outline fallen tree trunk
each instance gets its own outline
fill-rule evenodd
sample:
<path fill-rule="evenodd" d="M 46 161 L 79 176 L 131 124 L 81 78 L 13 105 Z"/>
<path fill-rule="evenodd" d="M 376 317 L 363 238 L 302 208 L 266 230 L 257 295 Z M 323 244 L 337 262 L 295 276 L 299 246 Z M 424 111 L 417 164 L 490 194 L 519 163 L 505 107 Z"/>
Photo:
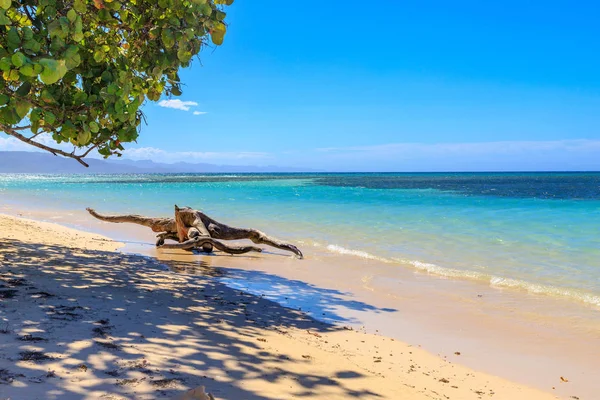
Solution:
<path fill-rule="evenodd" d="M 295 246 L 272 237 L 258 230 L 232 227 L 214 220 L 202 212 L 186 207 L 182 208 L 175 206 L 175 218 L 151 218 L 138 215 L 125 215 L 109 216 L 101 215 L 91 208 L 87 208 L 88 212 L 97 219 L 108 222 L 119 223 L 132 223 L 149 227 L 155 232 L 158 232 L 156 247 L 187 249 L 185 250 L 201 249 L 206 252 L 210 252 L 214 248 L 232 254 L 240 254 L 252 251 L 261 252 L 261 248 L 253 246 L 231 246 L 223 243 L 219 240 L 235 240 L 248 239 L 257 244 L 262 244 L 271 246 L 294 253 L 300 258 L 304 258 L 302 252 Z M 178 244 L 165 244 L 165 240 L 177 240 Z"/>

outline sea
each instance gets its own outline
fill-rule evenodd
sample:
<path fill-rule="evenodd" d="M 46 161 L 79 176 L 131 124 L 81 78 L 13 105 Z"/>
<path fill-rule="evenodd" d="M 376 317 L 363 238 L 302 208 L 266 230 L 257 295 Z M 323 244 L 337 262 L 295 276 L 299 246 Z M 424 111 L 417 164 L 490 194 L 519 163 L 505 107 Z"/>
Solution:
<path fill-rule="evenodd" d="M 0 198 L 2 203 L 19 207 L 32 206 L 60 210 L 83 210 L 88 206 L 106 214 L 132 213 L 153 216 L 171 216 L 175 204 L 199 209 L 216 219 L 234 226 L 253 227 L 298 244 L 308 258 L 321 254 L 340 255 L 376 261 L 391 269 L 410 269 L 451 279 L 476 281 L 487 285 L 562 298 L 600 310 L 600 173 L 592 172 L 549 173 L 345 173 L 287 174 L 181 174 L 68 175 L 0 174 Z"/>

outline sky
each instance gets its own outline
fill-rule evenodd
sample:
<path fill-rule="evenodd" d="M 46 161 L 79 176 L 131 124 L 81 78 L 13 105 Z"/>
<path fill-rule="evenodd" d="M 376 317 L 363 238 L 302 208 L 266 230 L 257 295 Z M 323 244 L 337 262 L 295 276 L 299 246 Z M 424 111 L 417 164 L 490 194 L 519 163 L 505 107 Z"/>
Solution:
<path fill-rule="evenodd" d="M 240 165 L 272 165 L 332 171 L 423 171 L 600 170 L 600 2 L 582 0 L 571 4 L 561 1 L 384 1 L 376 2 L 354 1 L 306 2 L 262 0 L 258 2 L 237 0 L 228 10 L 229 29 L 222 47 L 205 49 L 197 62 L 180 74 L 185 85 L 183 96 L 144 105 L 147 121 L 136 144 L 130 144 L 123 157 L 167 162 L 184 161 Z M 0 136 L 0 150 L 24 149 L 8 138 Z"/>

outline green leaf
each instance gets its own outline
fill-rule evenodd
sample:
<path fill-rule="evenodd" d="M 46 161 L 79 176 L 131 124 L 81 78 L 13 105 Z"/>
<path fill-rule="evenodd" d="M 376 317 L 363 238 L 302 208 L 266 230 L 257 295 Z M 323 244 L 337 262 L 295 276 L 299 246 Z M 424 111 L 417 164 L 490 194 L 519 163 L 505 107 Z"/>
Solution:
<path fill-rule="evenodd" d="M 40 124 L 40 122 L 38 121 L 32 121 L 31 124 L 31 129 L 32 133 L 37 134 L 39 130 Z"/>
<path fill-rule="evenodd" d="M 219 10 L 216 10 L 215 13 L 215 18 L 219 21 L 223 21 L 225 19 L 226 15 L 227 14 Z"/>
<path fill-rule="evenodd" d="M 32 123 L 37 122 L 41 119 L 41 115 L 42 111 L 40 108 L 34 108 L 31 112 L 29 118 Z"/>
<path fill-rule="evenodd" d="M 75 11 L 82 14 L 86 12 L 87 10 L 87 8 L 85 2 L 82 0 L 75 0 L 74 3 L 74 7 Z"/>
<path fill-rule="evenodd" d="M 2 94 L 0 94 L 0 106 L 7 104 L 10 98 L 6 95 Z"/>
<path fill-rule="evenodd" d="M 96 62 L 99 63 L 103 61 L 105 57 L 105 52 L 104 52 L 101 50 L 96 50 L 94 53 L 93 57 Z"/>
<path fill-rule="evenodd" d="M 52 125 L 56 120 L 56 118 L 55 114 L 49 111 L 45 111 L 44 114 L 44 121 L 49 124 Z"/>
<path fill-rule="evenodd" d="M 23 46 L 25 50 L 26 49 L 30 50 L 35 53 L 36 53 L 40 51 L 41 47 L 40 43 L 35 40 L 36 39 L 32 39 L 27 41 L 26 41 Z"/>
<path fill-rule="evenodd" d="M 7 10 L 11 7 L 12 1 L 10 0 L 0 0 L 0 8 L 5 9 L 3 10 Z"/>
<path fill-rule="evenodd" d="M 49 23 L 47 28 L 50 37 L 53 37 L 62 35 L 62 28 L 59 20 L 55 20 L 50 23 Z"/>
<path fill-rule="evenodd" d="M 171 94 L 175 96 L 181 96 L 182 94 L 182 92 L 179 86 L 178 85 L 174 85 L 171 89 Z"/>
<path fill-rule="evenodd" d="M 70 22 L 74 22 L 76 19 L 77 18 L 77 14 L 75 10 L 73 9 L 72 9 L 67 12 L 67 18 Z"/>
<path fill-rule="evenodd" d="M 192 52 L 182 47 L 180 47 L 177 52 L 177 56 L 179 60 L 183 63 L 185 63 L 189 62 L 192 56 Z"/>
<path fill-rule="evenodd" d="M 79 52 L 79 47 L 75 45 L 72 45 L 68 47 L 69 48 L 65 51 L 64 56 L 66 66 L 69 70 L 77 67 L 81 62 L 81 58 L 78 52 Z"/>
<path fill-rule="evenodd" d="M 117 92 L 119 88 L 117 84 L 111 83 L 107 88 L 107 93 L 113 95 Z"/>
<path fill-rule="evenodd" d="M 91 133 L 88 131 L 80 131 L 77 136 L 76 141 L 75 139 L 75 144 L 79 146 L 83 146 L 89 143 L 91 139 Z"/>
<path fill-rule="evenodd" d="M 0 70 L 3 71 L 8 71 L 11 69 L 12 65 L 10 58 L 6 57 L 1 59 L 0 60 Z"/>
<path fill-rule="evenodd" d="M 43 89 L 40 96 L 40 97 L 44 103 L 50 104 L 55 103 L 56 100 L 50 92 L 49 90 L 45 89 Z"/>
<path fill-rule="evenodd" d="M 37 75 L 37 73 L 36 73 L 33 65 L 29 64 L 27 64 L 20 68 L 19 71 L 22 75 L 29 77 L 33 77 Z"/>
<path fill-rule="evenodd" d="M 85 92 L 79 91 L 81 92 L 77 92 L 74 97 L 74 102 L 76 105 L 84 103 L 87 99 L 87 95 Z"/>
<path fill-rule="evenodd" d="M 39 62 L 44 68 L 40 75 L 42 82 L 46 84 L 52 84 L 58 82 L 65 75 L 68 70 L 63 59 L 59 61 L 51 59 L 41 59 Z"/>
<path fill-rule="evenodd" d="M 202 4 L 200 8 L 200 12 L 204 15 L 209 16 L 211 15 L 213 10 L 211 6 L 210 5 L 205 3 L 206 4 Z"/>
<path fill-rule="evenodd" d="M 22 27 L 21 30 L 23 35 L 23 39 L 26 41 L 33 39 L 34 35 L 33 31 L 28 27 Z"/>
<path fill-rule="evenodd" d="M 211 33 L 211 38 L 212 42 L 216 45 L 221 45 L 223 42 L 226 31 L 226 26 L 222 23 L 220 22 L 216 24 Z"/>
<path fill-rule="evenodd" d="M 25 117 L 28 113 L 31 107 L 30 103 L 24 100 L 19 99 L 18 101 L 17 99 L 15 106 L 15 110 L 17 114 L 21 119 Z"/>
<path fill-rule="evenodd" d="M 19 68 L 24 65 L 27 60 L 26 56 L 22 53 L 20 52 L 16 52 L 18 53 L 13 54 L 11 58 L 12 64 L 17 68 Z"/>
<path fill-rule="evenodd" d="M 0 120 L 7 124 L 11 124 L 10 125 L 18 123 L 21 119 L 19 119 L 18 115 L 14 107 L 7 107 L 9 106 L 0 108 Z"/>
<path fill-rule="evenodd" d="M 19 46 L 21 42 L 21 40 L 17 30 L 15 27 L 11 27 L 7 35 L 7 41 L 9 46 L 13 48 L 15 48 Z"/>
<path fill-rule="evenodd" d="M 94 133 L 97 133 L 99 130 L 99 126 L 95 121 L 91 121 L 89 124 L 90 131 Z"/>
<path fill-rule="evenodd" d="M 12 23 L 11 21 L 6 15 L 4 10 L 0 10 L 0 26 L 10 25 Z"/>
<path fill-rule="evenodd" d="M 67 121 L 62 128 L 61 133 L 65 138 L 72 139 L 76 137 L 77 137 L 77 131 L 76 127 L 71 121 Z"/>
<path fill-rule="evenodd" d="M 175 37 L 172 30 L 169 28 L 167 28 L 162 30 L 161 35 L 162 41 L 165 47 L 170 49 L 171 48 L 175 45 Z"/>
<path fill-rule="evenodd" d="M 31 83 L 26 81 L 17 89 L 15 93 L 19 96 L 23 97 L 28 95 L 30 91 L 32 86 Z"/>

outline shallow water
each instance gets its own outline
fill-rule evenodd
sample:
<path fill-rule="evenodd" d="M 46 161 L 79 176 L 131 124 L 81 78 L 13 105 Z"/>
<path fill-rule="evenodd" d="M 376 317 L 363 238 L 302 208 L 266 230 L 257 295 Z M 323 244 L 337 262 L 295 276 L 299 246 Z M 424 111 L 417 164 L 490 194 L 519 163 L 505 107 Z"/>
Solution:
<path fill-rule="evenodd" d="M 91 207 L 106 213 L 138 213 L 156 216 L 171 215 L 173 204 L 194 206 L 225 222 L 255 227 L 302 244 L 304 250 L 316 256 L 337 254 L 381 261 L 391 271 L 397 268 L 412 268 L 453 278 L 477 280 L 493 286 L 510 287 L 567 298 L 600 307 L 600 173 L 506 173 L 500 174 L 447 174 L 238 174 L 74 175 L 0 175 L 0 195 L 5 202 L 35 203 L 38 207 L 68 209 Z"/>

